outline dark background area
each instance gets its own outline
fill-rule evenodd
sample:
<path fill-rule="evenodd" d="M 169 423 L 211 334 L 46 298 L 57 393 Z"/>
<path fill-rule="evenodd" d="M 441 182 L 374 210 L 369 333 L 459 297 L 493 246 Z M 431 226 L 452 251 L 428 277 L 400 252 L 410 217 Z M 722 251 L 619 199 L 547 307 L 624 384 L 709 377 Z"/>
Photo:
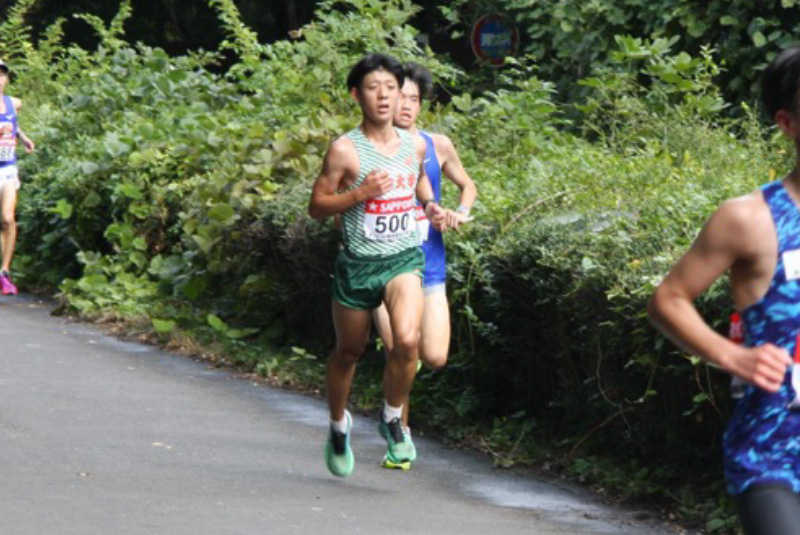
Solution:
<path fill-rule="evenodd" d="M 224 37 L 214 9 L 204 0 L 132 0 L 133 15 L 125 24 L 127 40 L 162 48 L 171 55 L 181 54 L 192 50 L 216 50 Z M 60 17 L 65 19 L 65 41 L 92 50 L 97 44 L 97 39 L 84 22 L 73 17 L 76 13 L 91 13 L 109 22 L 119 10 L 119 2 L 112 0 L 38 0 L 30 12 L 30 22 L 36 35 Z M 288 32 L 311 22 L 318 0 L 236 0 L 245 23 L 257 33 L 261 42 L 269 43 L 288 37 Z M 449 23 L 441 14 L 439 7 L 447 2 L 427 0 L 415 2 L 424 9 L 412 21 L 435 52 L 447 54 L 454 62 L 467 69 L 477 67 L 470 45 L 468 35 L 461 35 L 452 39 Z M 0 15 L 4 15 L 13 2 L 9 0 L 0 0 Z"/>

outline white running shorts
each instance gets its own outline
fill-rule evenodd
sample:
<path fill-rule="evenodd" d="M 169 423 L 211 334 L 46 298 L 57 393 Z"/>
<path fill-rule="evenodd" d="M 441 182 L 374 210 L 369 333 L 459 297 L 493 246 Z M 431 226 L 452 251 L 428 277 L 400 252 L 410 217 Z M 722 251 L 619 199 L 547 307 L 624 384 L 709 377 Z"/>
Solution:
<path fill-rule="evenodd" d="M 18 175 L 18 169 L 16 165 L 10 165 L 8 166 L 0 167 L 0 189 L 2 189 L 6 184 L 10 182 L 17 191 L 20 187 L 20 183 Z"/>

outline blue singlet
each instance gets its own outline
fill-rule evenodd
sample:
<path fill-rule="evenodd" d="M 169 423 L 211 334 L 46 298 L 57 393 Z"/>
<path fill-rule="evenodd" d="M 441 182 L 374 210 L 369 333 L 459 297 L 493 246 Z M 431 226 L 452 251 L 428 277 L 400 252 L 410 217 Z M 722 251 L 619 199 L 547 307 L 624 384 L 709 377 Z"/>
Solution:
<path fill-rule="evenodd" d="M 428 239 L 422 243 L 421 247 L 425 256 L 425 267 L 423 283 L 426 287 L 446 283 L 446 267 L 445 250 L 442 233 L 437 230 L 431 225 L 429 231 Z M 441 170 L 432 138 L 428 133 L 419 131 L 426 144 L 425 171 L 430 181 L 434 194 L 436 203 L 441 205 Z"/>
<path fill-rule="evenodd" d="M 779 484 L 800 494 L 800 409 L 791 409 L 787 407 L 796 397 L 791 381 L 792 372 L 788 371 L 778 393 L 770 394 L 752 385 L 747 385 L 743 398 L 738 401 L 724 437 L 725 472 L 729 493 L 741 494 L 753 484 Z M 770 209 L 778 240 L 778 261 L 769 289 L 758 302 L 742 311 L 745 327 L 745 344 L 754 347 L 769 342 L 794 354 L 800 326 L 800 279 L 797 271 L 800 252 L 800 211 L 781 182 L 777 181 L 762 186 L 763 196 Z M 787 281 L 787 272 L 793 275 Z"/>

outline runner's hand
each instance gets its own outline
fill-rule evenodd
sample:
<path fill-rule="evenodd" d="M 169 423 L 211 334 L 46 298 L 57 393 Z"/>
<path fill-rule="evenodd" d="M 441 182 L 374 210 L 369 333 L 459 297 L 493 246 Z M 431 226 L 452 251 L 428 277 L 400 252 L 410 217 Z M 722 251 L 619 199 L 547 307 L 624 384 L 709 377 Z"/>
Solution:
<path fill-rule="evenodd" d="M 29 154 L 34 152 L 35 148 L 35 144 L 31 139 L 26 136 L 21 139 L 21 140 L 23 144 L 25 151 Z"/>
<path fill-rule="evenodd" d="M 451 228 L 457 230 L 459 229 L 459 226 L 469 221 L 471 219 L 465 214 L 457 211 L 449 210 L 445 210 L 445 219 L 447 228 Z"/>
<path fill-rule="evenodd" d="M 437 204 L 433 202 L 427 204 L 425 211 L 425 215 L 430 221 L 434 228 L 440 232 L 444 232 L 447 230 L 446 211 Z"/>
<path fill-rule="evenodd" d="M 386 193 L 392 189 L 393 182 L 386 171 L 382 170 L 372 170 L 365 178 L 361 186 L 367 198 L 373 198 L 378 197 Z"/>
<path fill-rule="evenodd" d="M 788 367 L 792 364 L 792 360 L 786 350 L 769 343 L 751 348 L 741 347 L 741 352 L 731 359 L 730 366 L 730 371 L 744 380 L 768 392 L 773 393 L 777 392 L 782 384 Z"/>

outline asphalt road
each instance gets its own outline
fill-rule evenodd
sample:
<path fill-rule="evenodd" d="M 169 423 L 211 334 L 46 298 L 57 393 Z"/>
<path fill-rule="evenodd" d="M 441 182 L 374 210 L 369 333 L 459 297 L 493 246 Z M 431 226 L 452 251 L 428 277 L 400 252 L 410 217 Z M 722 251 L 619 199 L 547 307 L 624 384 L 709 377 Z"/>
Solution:
<path fill-rule="evenodd" d="M 664 534 L 677 532 L 668 527 L 636 520 L 642 515 L 600 505 L 581 489 L 535 479 L 519 472 L 495 469 L 484 456 L 453 450 L 420 437 L 415 440 L 420 457 L 410 472 L 384 470 L 378 465 L 385 448 L 372 420 L 356 416 L 353 443 L 357 461 L 354 475 L 344 480 L 329 475 L 322 459 L 327 420 L 324 402 L 307 397 L 274 389 L 223 370 L 211 369 L 202 363 L 150 347 L 110 338 L 91 326 L 49 316 L 49 306 L 29 297 L 0 298 L 0 533 L 7 535 L 103 535 L 154 534 L 177 535 L 323 534 L 449 535 Z"/>

